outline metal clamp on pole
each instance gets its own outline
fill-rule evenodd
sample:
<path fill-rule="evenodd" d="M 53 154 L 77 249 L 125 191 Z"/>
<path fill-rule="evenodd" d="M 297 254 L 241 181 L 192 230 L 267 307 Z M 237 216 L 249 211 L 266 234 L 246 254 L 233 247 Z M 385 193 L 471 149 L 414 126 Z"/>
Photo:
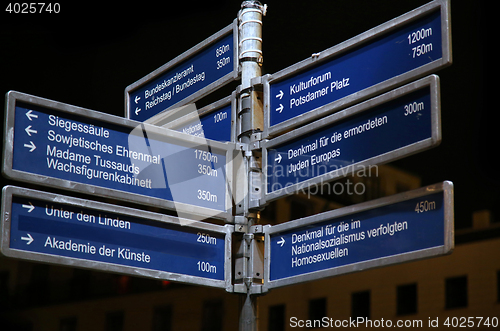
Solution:
<path fill-rule="evenodd" d="M 241 244 L 237 253 L 236 252 L 235 267 L 235 279 L 234 292 L 241 293 L 259 294 L 262 293 L 262 289 L 264 272 L 263 268 L 264 262 L 264 236 L 262 232 L 262 225 L 251 226 L 248 233 L 247 233 L 242 236 Z"/>
<path fill-rule="evenodd" d="M 240 35 L 239 46 L 241 50 L 239 57 L 240 62 L 250 61 L 255 62 L 261 66 L 263 62 L 262 50 L 262 37 L 259 35 L 243 35 L 241 34 L 244 29 L 248 31 L 248 29 L 245 29 L 245 24 L 258 24 L 262 27 L 262 21 L 261 17 L 266 15 L 267 5 L 262 5 L 257 1 L 244 1 L 242 4 L 242 10 L 240 11 L 239 18 L 240 23 L 239 27 Z M 256 47 L 251 47 L 255 44 L 246 45 L 245 49 L 242 49 L 243 45 L 250 41 L 259 43 Z M 261 29 L 257 29 L 249 28 L 252 30 L 263 30 Z M 256 57 L 254 53 L 260 54 Z M 254 13 L 256 15 L 248 15 Z"/>

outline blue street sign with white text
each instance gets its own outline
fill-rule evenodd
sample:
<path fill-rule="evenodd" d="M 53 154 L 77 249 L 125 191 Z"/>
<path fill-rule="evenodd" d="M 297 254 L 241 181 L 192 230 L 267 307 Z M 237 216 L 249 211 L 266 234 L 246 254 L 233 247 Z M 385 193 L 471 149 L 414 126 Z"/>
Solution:
<path fill-rule="evenodd" d="M 116 198 L 179 210 L 205 211 L 212 216 L 219 213 L 225 214 L 229 208 L 227 203 L 226 160 L 228 145 L 186 135 L 101 113 L 14 92 L 8 92 L 7 126 L 12 137 L 5 140 L 4 173 L 9 177 L 61 188 Z"/>
<path fill-rule="evenodd" d="M 236 60 L 236 49 L 234 29 L 236 22 L 227 27 L 163 66 L 126 88 L 126 117 L 135 120 L 143 122 L 175 105 L 180 106 L 197 100 L 216 89 L 237 78 L 238 64 Z"/>
<path fill-rule="evenodd" d="M 291 194 L 299 190 L 307 189 L 312 185 L 317 185 L 315 189 L 328 181 L 364 170 L 370 166 L 391 161 L 431 147 L 437 146 L 441 140 L 440 122 L 439 81 L 437 76 L 433 75 L 352 107 L 263 143 L 266 200 L 272 200 L 284 195 Z"/>
<path fill-rule="evenodd" d="M 318 59 L 311 58 L 267 77 L 268 95 L 266 99 L 266 132 L 272 135 L 325 115 L 343 107 L 392 88 L 429 73 L 441 67 L 451 64 L 450 37 L 448 14 L 448 1 L 444 0 L 431 3 L 364 33 L 319 54 Z M 336 102 L 335 106 L 329 106 L 327 110 L 324 106 Z"/>
<path fill-rule="evenodd" d="M 151 277 L 224 287 L 226 263 L 226 235 L 230 233 L 227 227 L 184 220 L 166 216 L 145 211 L 84 200 L 38 191 L 8 186 L 3 189 L 2 202 L 2 215 L 7 215 L 8 220 L 2 219 L 2 234 L 1 250 L 4 255 L 42 261 Z"/>
<path fill-rule="evenodd" d="M 392 196 L 340 209 L 275 226 L 269 226 L 265 229 L 268 252 L 267 260 L 268 266 L 265 283 L 269 288 L 287 285 L 396 263 L 450 253 L 454 247 L 453 236 L 453 185 L 450 181 Z"/>
<path fill-rule="evenodd" d="M 232 118 L 232 113 L 231 104 L 229 105 L 209 114 L 199 116 L 199 118 L 174 129 L 177 131 L 196 136 L 222 142 L 231 142 Z"/>

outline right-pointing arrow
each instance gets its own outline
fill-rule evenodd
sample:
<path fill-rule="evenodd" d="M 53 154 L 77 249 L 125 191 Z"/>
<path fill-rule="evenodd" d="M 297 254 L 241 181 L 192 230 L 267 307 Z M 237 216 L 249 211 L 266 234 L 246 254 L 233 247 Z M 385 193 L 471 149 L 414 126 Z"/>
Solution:
<path fill-rule="evenodd" d="M 24 147 L 30 148 L 29 152 L 33 152 L 36 148 L 35 144 L 31 141 L 30 140 L 30 144 L 24 144 Z"/>
<path fill-rule="evenodd" d="M 26 244 L 29 245 L 34 241 L 33 237 L 28 233 L 28 235 L 27 233 L 28 237 L 21 237 L 21 240 L 27 241 Z"/>
<path fill-rule="evenodd" d="M 278 153 L 278 155 L 275 159 L 276 162 L 280 163 L 281 159 L 282 159 L 281 154 Z"/>
<path fill-rule="evenodd" d="M 30 205 L 24 204 L 22 204 L 22 207 L 28 209 L 28 212 L 31 213 L 35 208 L 31 203 L 30 201 L 29 204 Z"/>
<path fill-rule="evenodd" d="M 280 92 L 277 96 L 276 94 L 276 98 L 279 98 L 281 100 L 284 94 L 282 90 L 280 90 Z"/>
<path fill-rule="evenodd" d="M 280 106 L 281 107 L 276 108 L 276 112 L 277 110 L 280 114 L 281 113 L 284 107 L 281 103 Z"/>
<path fill-rule="evenodd" d="M 284 243 L 285 245 L 285 240 L 282 236 L 281 239 L 281 240 L 276 243 L 281 245 L 279 246 L 282 247 L 283 247 Z"/>

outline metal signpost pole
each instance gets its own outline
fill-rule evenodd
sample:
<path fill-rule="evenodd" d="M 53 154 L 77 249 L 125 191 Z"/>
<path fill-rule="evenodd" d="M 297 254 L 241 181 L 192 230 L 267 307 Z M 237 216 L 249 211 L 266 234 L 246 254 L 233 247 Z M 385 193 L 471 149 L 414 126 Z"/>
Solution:
<path fill-rule="evenodd" d="M 266 7 L 257 1 L 243 1 L 238 17 L 239 21 L 239 60 L 241 67 L 240 107 L 238 112 L 239 128 L 239 142 L 246 145 L 261 139 L 259 133 L 263 128 L 263 112 L 261 102 L 259 107 L 258 93 L 251 88 L 251 79 L 261 76 L 262 54 L 262 16 L 265 15 Z M 256 298 L 252 293 L 255 271 L 253 267 L 255 261 L 253 257 L 259 254 L 253 254 L 255 245 L 254 235 L 249 233 L 250 228 L 255 224 L 259 214 L 250 211 L 251 206 L 252 194 L 248 194 L 243 208 L 239 208 L 237 212 L 245 231 L 239 252 L 237 265 L 241 267 L 241 279 L 243 283 L 239 291 L 246 294 L 240 317 L 239 331 L 257 331 L 257 305 Z M 248 188 L 248 192 L 253 192 L 253 187 L 259 187 L 261 171 L 254 154 L 250 151 L 244 151 L 245 155 L 244 176 L 246 182 L 242 186 Z"/>

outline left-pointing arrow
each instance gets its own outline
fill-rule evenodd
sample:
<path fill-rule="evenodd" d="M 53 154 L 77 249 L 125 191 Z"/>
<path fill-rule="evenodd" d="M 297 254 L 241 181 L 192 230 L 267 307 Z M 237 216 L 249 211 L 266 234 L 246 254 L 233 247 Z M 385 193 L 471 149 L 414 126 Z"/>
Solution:
<path fill-rule="evenodd" d="M 138 113 L 142 110 L 140 108 L 136 107 L 135 114 L 138 115 Z"/>
<path fill-rule="evenodd" d="M 32 110 L 29 110 L 26 114 L 27 118 L 31 121 L 34 119 L 32 118 L 38 118 L 38 115 L 32 113 Z"/>
<path fill-rule="evenodd" d="M 27 241 L 26 244 L 29 245 L 35 240 L 33 238 L 28 232 L 27 236 L 29 237 L 21 237 L 21 240 Z"/>
<path fill-rule="evenodd" d="M 29 204 L 30 205 L 24 204 L 22 204 L 22 207 L 28 209 L 28 212 L 31 213 L 35 208 L 31 203 L 30 201 Z"/>
<path fill-rule="evenodd" d="M 24 147 L 30 148 L 29 152 L 33 152 L 36 148 L 35 144 L 31 141 L 30 140 L 30 144 L 24 144 Z"/>
<path fill-rule="evenodd" d="M 138 103 L 138 102 L 141 98 L 138 96 L 136 96 L 134 100 L 137 105 Z"/>
<path fill-rule="evenodd" d="M 30 124 L 29 126 L 25 128 L 26 133 L 27 133 L 30 137 L 32 133 L 37 133 L 37 130 L 31 129 L 32 127 Z"/>

